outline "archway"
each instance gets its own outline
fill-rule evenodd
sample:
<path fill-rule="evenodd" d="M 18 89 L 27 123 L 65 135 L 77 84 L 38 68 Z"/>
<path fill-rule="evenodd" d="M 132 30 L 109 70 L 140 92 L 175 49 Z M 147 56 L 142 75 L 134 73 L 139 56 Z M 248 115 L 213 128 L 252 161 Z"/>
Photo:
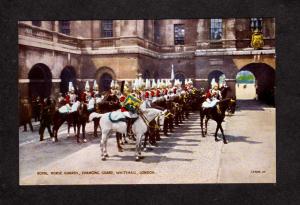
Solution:
<path fill-rule="evenodd" d="M 215 80 L 218 84 L 222 83 L 225 79 L 226 78 L 224 73 L 223 72 L 218 70 L 213 70 L 215 71 L 210 72 L 208 76 L 208 87 L 212 86 L 211 85 L 211 84 L 212 79 L 216 79 Z"/>
<path fill-rule="evenodd" d="M 113 79 L 111 75 L 107 73 L 104 73 L 100 78 L 100 90 L 103 91 L 108 91 L 110 89 L 110 85 L 112 80 Z"/>
<path fill-rule="evenodd" d="M 100 91 L 108 91 L 110 89 L 110 85 L 112 80 L 116 80 L 116 76 L 114 72 L 111 68 L 107 67 L 101 67 L 101 69 L 100 67 L 96 73 L 95 78 L 96 79 L 97 79 L 99 86 Z"/>
<path fill-rule="evenodd" d="M 158 71 L 155 71 L 153 77 L 155 80 L 159 79 L 160 77 Z"/>
<path fill-rule="evenodd" d="M 185 85 L 185 81 L 186 77 L 183 73 L 179 72 L 175 74 L 175 79 L 179 79 L 182 83 L 182 85 Z"/>
<path fill-rule="evenodd" d="M 245 100 L 256 99 L 257 95 L 256 94 L 256 81 L 255 77 L 253 73 L 247 70 L 243 70 L 243 71 L 238 72 L 236 76 L 236 86 L 235 91 L 236 89 L 236 98 L 241 100 Z"/>
<path fill-rule="evenodd" d="M 44 64 L 40 63 L 36 64 L 30 69 L 30 70 L 28 74 L 29 84 L 29 94 L 30 98 L 37 98 L 35 97 L 45 98 L 49 97 L 51 95 L 52 81 L 52 75 L 50 70 L 49 67 Z"/>
<path fill-rule="evenodd" d="M 151 77 L 150 71 L 149 70 L 145 70 L 142 75 L 142 78 L 145 79 L 150 79 Z"/>
<path fill-rule="evenodd" d="M 251 63 L 241 68 L 241 71 L 249 71 L 253 73 L 255 77 L 256 81 L 256 92 L 258 99 L 268 104 L 274 105 L 275 103 L 275 71 L 273 68 L 266 64 L 262 63 Z"/>
<path fill-rule="evenodd" d="M 75 93 L 77 90 L 76 73 L 74 67 L 70 66 L 66 66 L 62 71 L 60 76 L 61 80 L 60 87 L 60 92 L 62 93 L 66 93 L 68 92 L 68 88 L 69 82 L 72 82 L 75 89 Z"/>

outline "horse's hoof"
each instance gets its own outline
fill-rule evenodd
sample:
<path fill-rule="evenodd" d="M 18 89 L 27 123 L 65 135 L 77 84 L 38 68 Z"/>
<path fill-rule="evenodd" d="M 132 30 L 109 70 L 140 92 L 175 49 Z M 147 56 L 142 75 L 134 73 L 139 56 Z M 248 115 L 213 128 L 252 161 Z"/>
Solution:
<path fill-rule="evenodd" d="M 215 141 L 218 142 L 220 140 L 216 138 L 215 137 Z"/>
<path fill-rule="evenodd" d="M 106 158 L 104 157 L 102 157 L 102 161 L 106 161 Z"/>
<path fill-rule="evenodd" d="M 119 148 L 118 151 L 119 152 L 123 152 L 123 149 Z"/>
<path fill-rule="evenodd" d="M 228 144 L 228 142 L 226 141 L 222 141 L 225 143 L 223 144 Z"/>
<path fill-rule="evenodd" d="M 105 154 L 104 157 L 109 157 L 109 155 L 107 154 Z"/>
<path fill-rule="evenodd" d="M 138 161 L 136 162 L 140 161 L 140 157 L 136 157 L 135 161 Z"/>
<path fill-rule="evenodd" d="M 85 139 L 82 141 L 85 143 L 88 141 Z"/>

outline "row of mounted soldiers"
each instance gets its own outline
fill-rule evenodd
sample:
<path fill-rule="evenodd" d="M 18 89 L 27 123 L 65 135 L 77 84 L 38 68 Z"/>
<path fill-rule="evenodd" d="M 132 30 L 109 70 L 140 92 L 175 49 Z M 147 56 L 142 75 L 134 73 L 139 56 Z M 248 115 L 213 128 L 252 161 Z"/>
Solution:
<path fill-rule="evenodd" d="M 56 102 L 55 110 L 59 112 L 62 116 L 76 111 L 81 102 L 82 103 L 86 104 L 89 113 L 95 112 L 102 113 L 120 109 L 128 121 L 129 127 L 136 115 L 136 110 L 137 106 L 142 106 L 151 107 L 163 110 L 167 110 L 167 114 L 165 116 L 164 124 L 160 125 L 165 135 L 168 135 L 168 132 L 173 132 L 174 126 L 179 126 L 189 115 L 189 111 L 197 106 L 197 100 L 201 95 L 201 91 L 197 90 L 190 79 L 183 85 L 181 81 L 177 80 L 151 80 L 148 79 L 144 80 L 140 78 L 135 80 L 129 86 L 129 83 L 125 81 L 120 85 L 115 81 L 111 81 L 111 89 L 105 94 L 100 94 L 96 80 L 91 90 L 88 82 L 86 82 L 85 89 L 82 93 L 76 93 L 72 83 L 69 83 L 69 92 L 65 94 L 65 96 L 60 95 Z M 153 129 L 149 131 L 155 135 L 149 138 L 151 144 L 160 139 L 159 130 Z M 41 123 L 40 135 L 43 135 L 44 130 L 47 126 L 51 137 L 53 134 L 47 123 Z M 42 120 L 47 106 L 47 100 L 42 103 Z M 157 128 L 159 126 L 150 126 L 150 128 Z M 49 107 L 52 101 L 48 101 Z"/>

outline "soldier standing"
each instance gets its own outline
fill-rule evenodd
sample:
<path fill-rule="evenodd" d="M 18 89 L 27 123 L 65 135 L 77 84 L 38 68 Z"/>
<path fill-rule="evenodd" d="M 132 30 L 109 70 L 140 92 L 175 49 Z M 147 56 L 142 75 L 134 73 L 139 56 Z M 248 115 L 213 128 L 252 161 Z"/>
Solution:
<path fill-rule="evenodd" d="M 42 105 L 41 116 L 40 127 L 39 131 L 40 137 L 40 141 L 43 141 L 44 135 L 44 131 L 46 127 L 48 131 L 51 138 L 53 137 L 53 133 L 51 131 L 51 125 L 52 121 L 51 116 L 51 99 L 49 98 L 47 98 L 46 102 L 43 107 Z"/>

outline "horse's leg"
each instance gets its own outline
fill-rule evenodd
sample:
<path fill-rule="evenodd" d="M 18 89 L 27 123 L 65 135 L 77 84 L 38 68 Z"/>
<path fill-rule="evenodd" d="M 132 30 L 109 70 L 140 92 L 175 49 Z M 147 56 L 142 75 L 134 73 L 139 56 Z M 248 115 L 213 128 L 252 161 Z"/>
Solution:
<path fill-rule="evenodd" d="M 107 148 L 107 143 L 109 136 L 108 134 L 107 136 L 104 140 L 104 156 L 105 158 L 108 157 Z M 111 134 L 110 132 L 109 134 Z"/>
<path fill-rule="evenodd" d="M 70 134 L 70 126 L 71 126 L 69 121 L 67 122 L 68 130 L 67 136 L 71 135 Z"/>
<path fill-rule="evenodd" d="M 83 141 L 84 143 L 88 141 L 87 140 L 85 137 L 85 130 L 86 122 L 83 122 L 82 125 L 82 129 Z"/>
<path fill-rule="evenodd" d="M 48 132 L 50 136 L 51 139 L 53 137 L 53 133 L 51 131 L 51 126 L 49 122 L 46 127 L 47 127 Z"/>
<path fill-rule="evenodd" d="M 145 137 L 143 145 L 143 149 L 146 150 L 147 142 L 149 138 L 149 132 L 148 130 L 145 134 Z"/>
<path fill-rule="evenodd" d="M 219 129 L 219 123 L 217 123 L 217 125 L 215 135 L 215 140 L 216 142 L 220 140 L 217 138 L 217 134 Z"/>
<path fill-rule="evenodd" d="M 42 122 L 39 129 L 40 141 L 43 141 L 44 135 L 44 130 L 45 128 Z"/>
<path fill-rule="evenodd" d="M 139 161 L 141 158 L 141 141 L 142 135 L 141 134 L 137 134 L 136 138 L 137 136 L 136 145 L 136 154 L 135 152 L 136 157 L 136 161 Z"/>
<path fill-rule="evenodd" d="M 79 122 L 77 125 L 77 134 L 76 135 L 77 143 L 80 143 L 79 139 L 80 133 L 80 128 L 81 126 Z"/>
<path fill-rule="evenodd" d="M 122 134 L 117 132 L 116 133 L 117 147 L 119 152 L 123 152 L 123 149 L 121 145 L 120 146 L 120 141 L 122 137 Z"/>
<path fill-rule="evenodd" d="M 27 132 L 27 125 L 25 121 L 24 125 L 24 129 L 23 132 Z"/>
<path fill-rule="evenodd" d="M 207 135 L 207 129 L 208 131 L 207 127 L 209 118 L 207 116 L 205 119 L 205 135 Z"/>
<path fill-rule="evenodd" d="M 29 126 L 32 133 L 33 131 L 33 127 L 30 119 L 29 122 Z"/>
<path fill-rule="evenodd" d="M 122 134 L 123 138 L 125 144 L 129 143 L 128 142 L 126 138 L 126 134 Z"/>
<path fill-rule="evenodd" d="M 107 133 L 102 132 L 101 137 L 100 145 L 101 155 L 102 160 L 106 160 L 105 156 L 104 155 L 104 144 L 105 140 L 107 137 Z"/>
<path fill-rule="evenodd" d="M 94 137 L 98 137 L 97 134 L 97 128 L 99 123 L 99 119 L 95 119 L 94 122 Z"/>
<path fill-rule="evenodd" d="M 205 137 L 203 125 L 204 116 L 202 115 L 200 115 L 200 123 L 201 129 L 202 137 Z"/>
<path fill-rule="evenodd" d="M 228 143 L 225 137 L 224 133 L 221 122 L 219 126 L 222 133 L 223 139 L 224 144 L 227 144 Z"/>
<path fill-rule="evenodd" d="M 168 136 L 168 120 L 167 117 L 164 121 L 163 126 L 163 131 L 165 136 Z"/>

